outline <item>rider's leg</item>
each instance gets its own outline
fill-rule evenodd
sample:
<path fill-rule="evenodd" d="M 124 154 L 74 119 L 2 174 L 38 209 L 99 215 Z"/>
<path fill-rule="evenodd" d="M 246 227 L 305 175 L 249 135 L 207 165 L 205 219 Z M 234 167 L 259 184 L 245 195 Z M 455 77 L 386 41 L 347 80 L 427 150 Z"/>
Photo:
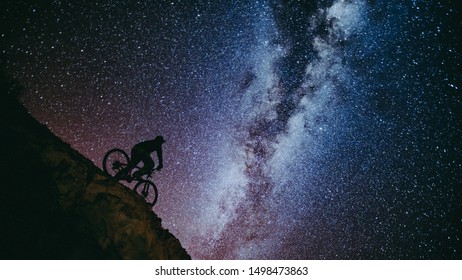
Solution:
<path fill-rule="evenodd" d="M 131 177 L 129 175 L 132 169 L 140 162 L 142 158 L 139 153 L 136 149 L 132 149 L 131 152 L 131 156 L 127 166 L 119 172 L 116 176 L 119 180 L 123 180 L 128 178 L 130 181 L 129 177 Z"/>
<path fill-rule="evenodd" d="M 133 167 L 130 163 L 126 166 L 128 167 L 123 168 L 121 171 L 117 173 L 115 177 L 119 180 L 123 180 L 127 178 L 131 170 L 132 170 Z"/>
<path fill-rule="evenodd" d="M 136 174 L 139 176 L 150 173 L 154 167 L 154 162 L 150 156 L 151 155 L 147 155 L 147 156 L 142 158 L 141 161 L 143 162 L 143 166 L 138 172 L 140 173 Z"/>
<path fill-rule="evenodd" d="M 150 171 L 154 168 L 155 164 L 151 157 L 150 156 L 148 157 L 143 161 L 144 165 L 144 170 L 145 168 L 146 172 L 149 172 Z"/>

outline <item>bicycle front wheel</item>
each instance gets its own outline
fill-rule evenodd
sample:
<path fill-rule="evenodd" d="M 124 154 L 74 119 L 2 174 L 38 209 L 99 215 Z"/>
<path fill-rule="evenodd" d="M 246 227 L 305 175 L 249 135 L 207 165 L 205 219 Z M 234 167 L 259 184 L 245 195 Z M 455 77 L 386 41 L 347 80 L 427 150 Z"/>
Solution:
<path fill-rule="evenodd" d="M 126 152 L 121 149 L 115 148 L 107 152 L 103 160 L 103 170 L 112 177 L 114 177 L 122 170 L 127 166 L 129 161 L 129 157 Z"/>
<path fill-rule="evenodd" d="M 135 185 L 134 190 L 136 193 L 143 197 L 144 197 L 148 204 L 152 206 L 156 204 L 158 196 L 158 192 L 156 187 L 153 182 L 147 180 L 145 181 L 140 181 Z"/>

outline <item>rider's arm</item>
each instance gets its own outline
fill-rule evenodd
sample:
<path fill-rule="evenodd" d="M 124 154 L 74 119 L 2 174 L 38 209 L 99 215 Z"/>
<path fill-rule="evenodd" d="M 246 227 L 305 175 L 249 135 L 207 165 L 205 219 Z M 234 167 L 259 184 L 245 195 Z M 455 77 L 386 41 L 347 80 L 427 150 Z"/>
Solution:
<path fill-rule="evenodd" d="M 157 154 L 159 165 L 157 166 L 157 170 L 161 170 L 163 167 L 163 161 L 162 148 L 161 146 L 158 150 L 157 148 Z"/>

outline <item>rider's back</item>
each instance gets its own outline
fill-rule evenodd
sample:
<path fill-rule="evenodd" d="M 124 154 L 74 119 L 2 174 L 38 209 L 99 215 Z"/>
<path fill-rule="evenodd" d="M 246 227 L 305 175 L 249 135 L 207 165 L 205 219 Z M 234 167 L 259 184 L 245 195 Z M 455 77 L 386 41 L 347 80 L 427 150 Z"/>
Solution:
<path fill-rule="evenodd" d="M 146 140 L 148 141 L 144 141 L 137 144 L 132 148 L 135 150 L 141 150 L 148 153 L 151 153 L 156 150 L 160 148 L 160 146 L 157 141 L 153 140 Z"/>

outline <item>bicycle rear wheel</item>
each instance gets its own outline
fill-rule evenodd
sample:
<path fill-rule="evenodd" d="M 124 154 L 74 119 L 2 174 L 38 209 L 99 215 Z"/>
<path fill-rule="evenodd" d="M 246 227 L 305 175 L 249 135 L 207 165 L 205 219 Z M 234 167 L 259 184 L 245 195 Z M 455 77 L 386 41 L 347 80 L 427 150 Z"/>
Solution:
<path fill-rule="evenodd" d="M 158 192 L 156 187 L 153 182 L 147 180 L 140 181 L 134 186 L 134 191 L 141 196 L 144 197 L 148 204 L 152 206 L 156 204 L 158 196 Z"/>
<path fill-rule="evenodd" d="M 127 166 L 129 161 L 129 157 L 126 152 L 121 149 L 115 148 L 107 152 L 103 160 L 103 170 L 112 177 L 113 177 L 117 174 Z"/>

